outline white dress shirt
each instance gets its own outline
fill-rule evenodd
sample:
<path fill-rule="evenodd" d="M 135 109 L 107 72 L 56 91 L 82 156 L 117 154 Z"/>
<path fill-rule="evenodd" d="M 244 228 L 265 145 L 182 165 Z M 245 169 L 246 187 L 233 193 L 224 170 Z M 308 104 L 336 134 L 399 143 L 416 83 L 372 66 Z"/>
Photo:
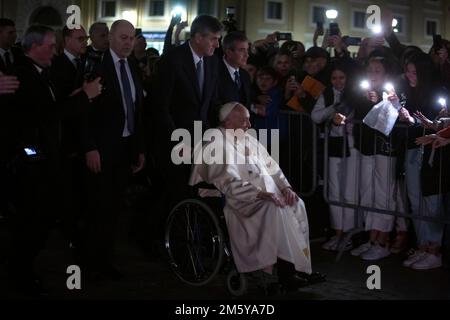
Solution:
<path fill-rule="evenodd" d="M 6 52 L 9 52 L 9 58 L 12 65 L 14 62 L 14 57 L 11 50 L 6 50 L 2 48 L 0 48 L 0 55 L 5 65 L 6 65 L 6 60 L 4 56 Z"/>
<path fill-rule="evenodd" d="M 232 79 L 234 83 L 235 81 L 235 72 L 238 71 L 239 73 L 239 68 L 235 68 L 228 64 L 228 63 L 224 57 L 223 60 L 227 68 L 229 73 L 230 73 L 231 79 Z"/>
<path fill-rule="evenodd" d="M 75 56 L 65 49 L 64 48 L 64 53 L 69 60 L 75 67 L 76 68 L 77 68 L 77 64 L 75 60 L 76 59 L 78 58 Z"/>
<path fill-rule="evenodd" d="M 125 67 L 130 84 L 132 94 L 133 102 L 137 101 L 136 100 L 136 91 L 133 78 L 131 72 L 127 59 L 123 59 L 119 58 L 115 52 L 111 49 L 109 49 L 112 57 L 116 72 L 121 91 L 122 101 L 124 111 L 125 115 L 125 119 L 124 128 L 122 136 L 127 137 L 131 135 L 128 129 L 127 116 L 127 108 L 124 96 L 123 87 L 121 79 L 121 75 L 120 68 L 121 67 L 120 60 L 125 60 Z"/>

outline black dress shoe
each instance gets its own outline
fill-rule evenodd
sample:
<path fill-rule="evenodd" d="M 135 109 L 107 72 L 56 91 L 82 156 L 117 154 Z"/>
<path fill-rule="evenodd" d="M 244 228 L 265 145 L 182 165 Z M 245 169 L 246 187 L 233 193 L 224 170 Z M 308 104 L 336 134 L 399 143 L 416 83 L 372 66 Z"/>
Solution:
<path fill-rule="evenodd" d="M 303 278 L 307 280 L 308 282 L 308 284 L 314 284 L 324 282 L 326 281 L 326 275 L 324 275 L 318 272 L 314 272 L 310 274 L 305 273 L 296 271 L 298 272 L 296 272 L 298 276 Z"/>
<path fill-rule="evenodd" d="M 299 274 L 293 274 L 288 277 L 284 277 L 280 278 L 280 284 L 289 291 L 298 289 L 306 286 L 310 284 L 309 283 L 307 279 L 298 275 Z"/>

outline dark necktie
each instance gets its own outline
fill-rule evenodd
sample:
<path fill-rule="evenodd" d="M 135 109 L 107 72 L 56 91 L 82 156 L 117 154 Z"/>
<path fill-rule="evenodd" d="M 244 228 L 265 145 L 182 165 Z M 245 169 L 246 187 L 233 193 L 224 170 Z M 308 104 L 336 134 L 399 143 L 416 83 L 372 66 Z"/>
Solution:
<path fill-rule="evenodd" d="M 241 82 L 240 75 L 238 70 L 237 69 L 234 73 L 235 79 L 234 78 L 235 83 L 239 90 L 241 89 L 241 84 L 242 86 Z"/>
<path fill-rule="evenodd" d="M 76 71 L 75 81 L 75 85 L 77 88 L 82 85 L 83 81 L 83 67 L 82 62 L 80 58 L 74 58 L 73 60 Z"/>
<path fill-rule="evenodd" d="M 201 60 L 197 63 L 196 68 L 197 76 L 200 92 L 200 96 L 202 97 L 204 81 L 203 64 L 203 60 Z"/>
<path fill-rule="evenodd" d="M 79 58 L 75 58 L 73 59 L 76 70 L 79 71 L 81 68 L 81 59 Z"/>
<path fill-rule="evenodd" d="M 126 104 L 127 116 L 127 127 L 130 134 L 134 134 L 134 105 L 130 81 L 127 74 L 125 64 L 125 60 L 121 59 L 120 62 L 120 68 L 121 80 L 123 89 L 124 99 Z"/>
<path fill-rule="evenodd" d="M 10 53 L 11 52 L 7 51 L 4 53 L 5 65 L 7 72 L 13 71 L 12 70 L 12 63 L 10 57 Z"/>

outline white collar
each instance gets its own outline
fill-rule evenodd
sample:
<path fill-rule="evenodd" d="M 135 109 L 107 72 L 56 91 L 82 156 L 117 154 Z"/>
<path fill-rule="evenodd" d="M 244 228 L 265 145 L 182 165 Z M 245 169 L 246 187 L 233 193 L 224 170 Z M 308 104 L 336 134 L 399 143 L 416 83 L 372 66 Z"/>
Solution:
<path fill-rule="evenodd" d="M 189 46 L 191 50 L 193 57 L 195 66 L 197 66 L 197 63 L 203 59 L 203 57 L 201 57 L 198 55 L 197 54 L 193 49 L 189 40 Z"/>
<path fill-rule="evenodd" d="M 338 94 L 341 95 L 342 93 L 343 92 L 339 91 L 333 87 L 333 91 L 334 95 Z"/>
<path fill-rule="evenodd" d="M 39 74 L 41 74 L 43 70 L 43 69 L 34 63 L 33 64 L 37 70 Z"/>
<path fill-rule="evenodd" d="M 118 57 L 118 56 L 111 48 L 109 49 L 113 60 L 114 64 L 116 64 L 121 60 L 125 60 L 127 63 L 127 58 L 122 58 Z"/>
<path fill-rule="evenodd" d="M 233 76 L 233 78 L 236 71 L 240 72 L 239 71 L 239 68 L 235 68 L 230 65 L 226 60 L 224 56 L 223 60 L 228 70 Z"/>
<path fill-rule="evenodd" d="M 75 59 L 77 59 L 77 57 L 70 53 L 68 50 L 64 49 L 64 53 L 72 63 Z"/>

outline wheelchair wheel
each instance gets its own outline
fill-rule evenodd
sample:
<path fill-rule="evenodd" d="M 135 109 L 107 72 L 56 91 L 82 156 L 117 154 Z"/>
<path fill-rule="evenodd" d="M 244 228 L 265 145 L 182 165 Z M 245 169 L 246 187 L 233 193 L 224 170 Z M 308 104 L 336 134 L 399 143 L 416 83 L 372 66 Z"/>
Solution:
<path fill-rule="evenodd" d="M 215 213 L 206 205 L 200 201 L 195 199 L 189 199 L 181 202 L 173 209 L 169 215 L 166 226 L 165 237 L 165 244 L 169 257 L 170 266 L 179 279 L 188 284 L 195 286 L 201 286 L 210 282 L 218 273 L 222 266 L 224 257 L 223 240 L 223 234 Z"/>
<path fill-rule="evenodd" d="M 248 289 L 248 282 L 246 276 L 243 274 L 238 273 L 236 269 L 234 268 L 228 273 L 226 282 L 227 284 L 227 288 L 230 293 L 234 296 L 236 297 L 240 297 L 246 294 Z"/>

